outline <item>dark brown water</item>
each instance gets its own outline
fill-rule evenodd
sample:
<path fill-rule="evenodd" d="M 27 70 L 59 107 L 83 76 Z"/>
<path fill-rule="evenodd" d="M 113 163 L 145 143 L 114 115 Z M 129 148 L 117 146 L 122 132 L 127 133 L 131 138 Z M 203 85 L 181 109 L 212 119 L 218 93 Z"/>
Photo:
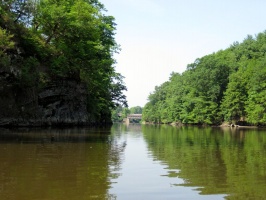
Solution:
<path fill-rule="evenodd" d="M 246 199 L 266 199 L 266 130 L 254 129 L 230 129 L 185 127 L 179 128 L 168 126 L 146 126 L 132 125 L 128 126 L 117 124 L 111 128 L 99 129 L 84 128 L 80 129 L 26 129 L 14 130 L 0 129 L 0 199 L 25 200 L 56 200 L 116 199 L 120 200 L 137 199 Z"/>

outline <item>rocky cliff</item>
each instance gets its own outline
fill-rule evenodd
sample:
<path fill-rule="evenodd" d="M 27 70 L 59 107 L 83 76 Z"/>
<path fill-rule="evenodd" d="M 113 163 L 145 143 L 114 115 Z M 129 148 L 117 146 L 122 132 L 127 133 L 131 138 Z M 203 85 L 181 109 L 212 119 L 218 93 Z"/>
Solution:
<path fill-rule="evenodd" d="M 22 87 L 16 83 L 15 77 L 12 73 L 0 72 L 0 126 L 40 126 L 63 125 L 88 125 L 93 123 L 93 121 L 90 117 L 87 107 L 88 96 L 85 84 L 83 84 L 73 80 L 59 80 L 51 82 L 42 87 L 41 89 L 37 87 Z"/>

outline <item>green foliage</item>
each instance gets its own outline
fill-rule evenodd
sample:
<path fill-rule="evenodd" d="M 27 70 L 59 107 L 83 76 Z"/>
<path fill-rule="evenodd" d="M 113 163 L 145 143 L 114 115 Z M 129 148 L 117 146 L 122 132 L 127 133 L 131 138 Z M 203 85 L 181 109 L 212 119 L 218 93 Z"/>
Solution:
<path fill-rule="evenodd" d="M 186 70 L 183 74 L 172 73 L 168 81 L 159 86 L 155 87 L 155 91 L 149 96 L 149 101 L 145 106 L 143 112 L 143 120 L 156 123 L 167 123 L 176 122 L 190 124 L 219 124 L 225 121 L 236 123 L 243 121 L 254 123 L 266 124 L 265 105 L 265 84 L 266 73 L 265 68 L 266 36 L 266 32 L 258 34 L 256 37 L 249 36 L 241 43 L 236 42 L 228 48 L 206 56 L 196 59 L 194 63 L 188 65 Z"/>
<path fill-rule="evenodd" d="M 134 107 L 131 107 L 130 110 L 130 114 L 142 114 L 142 107 L 138 106 Z"/>
<path fill-rule="evenodd" d="M 4 68 L 5 69 L 9 67 L 10 65 L 10 59 L 7 53 L 7 51 L 14 49 L 15 44 L 12 40 L 13 35 L 9 34 L 4 28 L 3 30 L 0 26 L 0 68 Z"/>
<path fill-rule="evenodd" d="M 127 118 L 127 115 L 130 114 L 130 110 L 126 107 L 119 106 L 117 107 L 116 108 L 112 110 L 112 121 L 115 122 L 122 122 L 123 120 L 123 119 Z"/>
<path fill-rule="evenodd" d="M 265 154 L 266 152 L 266 134 L 265 130 L 258 131 L 257 129 L 232 129 L 228 128 L 222 129 L 213 128 L 183 127 L 178 128 L 170 126 L 163 126 L 150 125 L 148 126 L 142 126 L 142 132 L 147 144 L 148 151 L 152 153 L 152 158 L 163 163 L 168 170 L 165 176 L 173 178 L 176 177 L 186 180 L 181 183 L 178 179 L 176 184 L 171 184 L 174 186 L 196 187 L 198 192 L 203 195 L 212 194 L 229 194 L 224 199 L 246 199 L 247 196 L 252 199 L 263 199 L 265 195 L 265 180 L 266 176 L 265 172 L 266 168 L 265 164 L 266 160 Z"/>
<path fill-rule="evenodd" d="M 13 35 L 8 34 L 8 32 L 4 29 L 0 28 L 0 48 L 2 52 L 6 52 L 7 50 L 15 48 L 14 47 L 14 41 L 12 41 L 12 39 Z"/>
<path fill-rule="evenodd" d="M 117 108 L 112 110 L 112 118 L 111 118 L 113 122 L 122 122 L 123 119 L 121 115 L 122 115 L 122 106 L 118 106 Z"/>
<path fill-rule="evenodd" d="M 253 69 L 251 75 L 249 83 L 248 98 L 246 102 L 246 107 L 247 117 L 250 122 L 254 123 L 258 123 L 265 124 L 266 122 L 266 64 L 265 59 L 256 64 L 252 69 Z"/>
<path fill-rule="evenodd" d="M 230 122 L 233 121 L 238 121 L 242 118 L 246 116 L 245 108 L 245 104 L 247 99 L 247 74 L 244 68 L 242 67 L 236 72 L 231 74 L 229 78 L 229 82 L 227 88 L 227 89 L 224 94 L 224 98 L 222 102 L 221 108 L 221 112 L 223 115 L 225 120 Z"/>
<path fill-rule="evenodd" d="M 123 92 L 126 88 L 123 82 L 123 76 L 115 71 L 114 66 L 115 62 L 113 56 L 119 49 L 114 38 L 116 25 L 112 16 L 106 16 L 104 5 L 96 0 L 41 0 L 37 1 L 33 0 L 18 1 L 12 0 L 0 1 L 0 65 L 1 69 L 11 67 L 15 67 L 18 72 L 19 79 L 23 86 L 43 86 L 50 81 L 58 79 L 73 79 L 79 82 L 83 82 L 87 85 L 89 97 L 88 102 L 88 108 L 95 121 L 110 121 L 111 115 L 111 109 L 121 104 L 126 105 L 126 98 Z M 4 69 L 10 71 L 14 70 L 8 69 Z"/>
<path fill-rule="evenodd" d="M 128 118 L 126 117 L 130 114 L 142 114 L 142 110 L 143 108 L 139 106 L 133 107 L 130 108 L 126 107 L 119 106 L 117 107 L 116 108 L 112 110 L 112 121 L 115 122 L 121 122 L 124 120 L 122 119 Z M 140 121 L 136 120 L 134 121 L 138 121 L 138 122 Z"/>

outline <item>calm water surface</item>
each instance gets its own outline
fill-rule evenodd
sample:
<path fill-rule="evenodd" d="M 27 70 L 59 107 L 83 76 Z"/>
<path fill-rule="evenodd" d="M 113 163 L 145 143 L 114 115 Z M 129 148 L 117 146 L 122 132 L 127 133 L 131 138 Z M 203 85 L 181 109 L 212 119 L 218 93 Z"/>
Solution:
<path fill-rule="evenodd" d="M 115 124 L 112 128 L 98 129 L 85 128 L 61 129 L 0 129 L 0 199 L 9 200 L 59 200 L 67 199 L 71 200 L 102 199 L 134 200 L 139 199 L 147 200 L 162 199 L 266 199 L 266 130 L 256 129 L 232 129 L 184 127 L 179 128 L 170 126 L 132 125 L 127 126 L 120 124 Z"/>

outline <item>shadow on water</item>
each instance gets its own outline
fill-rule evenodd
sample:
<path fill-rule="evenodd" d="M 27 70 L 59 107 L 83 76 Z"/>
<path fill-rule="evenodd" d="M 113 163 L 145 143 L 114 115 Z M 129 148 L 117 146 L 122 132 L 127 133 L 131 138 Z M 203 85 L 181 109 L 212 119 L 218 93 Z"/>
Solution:
<path fill-rule="evenodd" d="M 213 195 L 224 194 L 226 199 L 264 199 L 266 195 L 266 156 L 266 130 L 252 129 L 233 129 L 186 127 L 157 126 L 151 125 L 149 126 L 142 126 L 142 131 L 150 152 L 154 159 L 160 161 L 168 166 L 166 176 L 170 178 L 178 177 L 183 179 L 183 184 L 173 184 L 178 187 L 193 187 L 202 195 Z"/>
<path fill-rule="evenodd" d="M 1 128 L 0 131 L 0 143 L 10 142 L 14 143 L 18 142 L 25 143 L 38 143 L 61 142 L 76 142 L 80 143 L 85 142 L 94 142 L 98 141 L 101 142 L 108 141 L 110 137 L 108 137 L 111 133 L 111 128 L 70 128 L 66 129 L 48 128 L 45 129 L 41 128 L 27 128 L 9 129 L 5 129 Z"/>
<path fill-rule="evenodd" d="M 82 128 L 72 128 L 69 129 L 0 129 L 0 195 L 1 199 L 9 200 L 15 200 L 44 199 L 55 200 L 68 199 L 72 200 L 89 199 L 116 199 L 115 194 L 109 194 L 109 189 L 120 174 L 118 172 L 122 163 L 121 156 L 124 153 L 125 143 L 111 136 L 111 128 L 102 129 Z"/>

